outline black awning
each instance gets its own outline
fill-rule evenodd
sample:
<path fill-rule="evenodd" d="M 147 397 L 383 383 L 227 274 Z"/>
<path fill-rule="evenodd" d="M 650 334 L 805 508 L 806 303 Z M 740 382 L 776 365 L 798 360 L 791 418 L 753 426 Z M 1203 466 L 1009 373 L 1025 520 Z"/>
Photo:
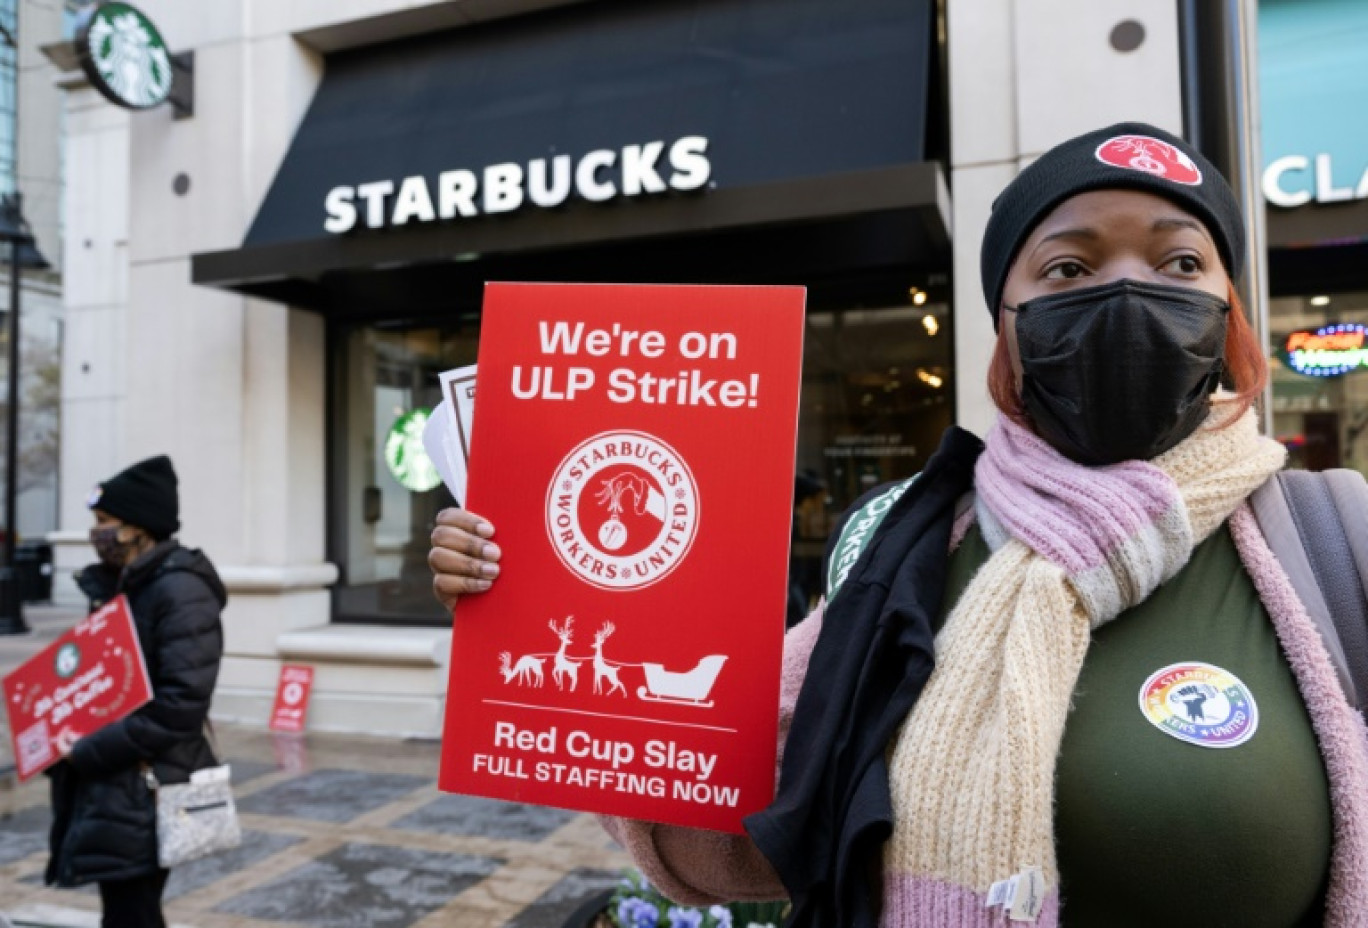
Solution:
<path fill-rule="evenodd" d="M 948 254 L 948 206 L 941 169 L 927 160 L 928 112 L 933 97 L 931 0 L 600 0 L 539 14 L 329 55 L 322 83 L 241 248 L 193 256 L 193 281 L 325 310 L 338 298 L 337 274 L 464 264 L 509 256 L 547 254 L 605 243 L 794 224 L 829 227 L 859 216 L 898 216 L 908 263 L 934 263 Z"/>

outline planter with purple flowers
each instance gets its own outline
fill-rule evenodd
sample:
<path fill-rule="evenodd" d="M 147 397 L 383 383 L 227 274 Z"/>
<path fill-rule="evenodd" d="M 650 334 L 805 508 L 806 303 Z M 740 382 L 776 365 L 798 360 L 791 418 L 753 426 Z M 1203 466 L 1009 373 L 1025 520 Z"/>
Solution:
<path fill-rule="evenodd" d="M 625 875 L 601 909 L 591 903 L 594 911 L 577 913 L 566 924 L 566 928 L 779 928 L 787 914 L 788 903 L 736 903 L 706 907 L 681 906 L 666 898 L 647 882 L 639 872 L 630 869 Z"/>

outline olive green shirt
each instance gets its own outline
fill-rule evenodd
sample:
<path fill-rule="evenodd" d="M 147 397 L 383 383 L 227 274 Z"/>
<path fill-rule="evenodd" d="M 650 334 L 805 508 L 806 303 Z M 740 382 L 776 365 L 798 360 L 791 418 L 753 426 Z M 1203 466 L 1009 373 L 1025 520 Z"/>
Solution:
<path fill-rule="evenodd" d="M 1064 928 L 1123 928 L 1127 926 L 1278 928 L 1321 924 L 1333 828 L 1327 776 L 1306 709 L 1271 622 L 1225 527 L 1198 546 L 1182 571 L 1143 602 L 1095 632 L 1078 681 L 1057 764 L 1055 825 Z M 1156 670 L 1184 661 L 1202 661 L 1234 674 L 1251 692 L 1258 711 L 1258 726 L 1249 741 L 1226 749 L 1184 742 L 1154 726 L 1140 709 L 1140 689 Z M 974 528 L 952 557 L 945 601 L 949 609 L 990 554 L 980 533 Z"/>

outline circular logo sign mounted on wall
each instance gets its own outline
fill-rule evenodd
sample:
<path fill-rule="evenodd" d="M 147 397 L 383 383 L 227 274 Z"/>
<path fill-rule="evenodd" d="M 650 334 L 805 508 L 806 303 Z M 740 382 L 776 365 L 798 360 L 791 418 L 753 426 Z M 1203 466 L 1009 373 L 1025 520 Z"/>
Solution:
<path fill-rule="evenodd" d="M 90 11 L 77 36 L 76 44 L 84 73 L 98 91 L 113 103 L 130 109 L 147 109 L 165 102 L 170 94 L 173 82 L 172 65 L 166 45 L 156 26 L 141 12 L 127 3 L 110 2 L 101 4 Z"/>
<path fill-rule="evenodd" d="M 666 577 L 683 561 L 697 533 L 699 506 L 697 485 L 687 464 L 670 445 L 644 432 L 614 431 L 595 435 L 567 454 L 554 473 L 546 498 L 546 525 L 550 542 L 565 566 L 587 583 L 604 590 L 626 591 L 647 587 Z"/>
<path fill-rule="evenodd" d="M 1176 147 L 1159 139 L 1142 135 L 1124 135 L 1111 138 L 1098 147 L 1095 154 L 1099 161 L 1120 168 L 1139 171 L 1167 179 L 1183 185 L 1194 186 L 1202 184 L 1202 175 L 1200 169 L 1186 154 Z"/>
<path fill-rule="evenodd" d="M 1140 709 L 1147 719 L 1163 732 L 1188 743 L 1211 748 L 1232 748 L 1247 742 L 1257 731 L 1259 716 L 1257 705 L 1248 687 L 1233 674 L 1219 667 L 1202 662 L 1190 661 L 1170 665 L 1154 672 L 1144 683 L 1139 694 Z"/>
<path fill-rule="evenodd" d="M 392 476 L 404 487 L 412 492 L 422 493 L 434 489 L 441 481 L 440 475 L 426 452 L 423 443 L 423 433 L 430 416 L 430 411 L 421 407 L 400 415 L 394 422 L 386 438 L 384 449 L 385 462 Z"/>

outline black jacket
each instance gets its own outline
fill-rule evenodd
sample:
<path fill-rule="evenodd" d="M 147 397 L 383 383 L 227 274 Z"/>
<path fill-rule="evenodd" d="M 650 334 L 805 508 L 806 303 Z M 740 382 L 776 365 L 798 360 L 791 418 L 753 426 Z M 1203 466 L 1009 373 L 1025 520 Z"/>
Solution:
<path fill-rule="evenodd" d="M 155 805 L 140 768 L 147 762 L 161 783 L 186 783 L 192 772 L 217 763 L 203 731 L 224 647 L 220 615 L 228 596 L 208 557 L 171 540 L 159 544 L 120 573 L 100 564 L 86 568 L 75 578 L 95 609 L 120 592 L 128 596 L 152 686 L 153 700 L 126 718 L 77 741 L 68 760 L 51 768 L 53 814 L 47 882 L 67 886 L 140 877 L 156 870 Z"/>
<path fill-rule="evenodd" d="M 873 928 L 878 924 L 882 897 L 879 881 L 882 846 L 892 832 L 892 810 L 885 754 L 891 739 L 915 703 L 934 666 L 933 624 L 942 606 L 951 531 L 958 499 L 972 487 L 974 464 L 984 445 L 975 437 L 953 426 L 918 478 L 889 511 L 825 613 L 796 704 L 784 754 L 778 793 L 770 807 L 745 819 L 746 829 L 788 889 L 794 906 L 785 928 Z"/>

